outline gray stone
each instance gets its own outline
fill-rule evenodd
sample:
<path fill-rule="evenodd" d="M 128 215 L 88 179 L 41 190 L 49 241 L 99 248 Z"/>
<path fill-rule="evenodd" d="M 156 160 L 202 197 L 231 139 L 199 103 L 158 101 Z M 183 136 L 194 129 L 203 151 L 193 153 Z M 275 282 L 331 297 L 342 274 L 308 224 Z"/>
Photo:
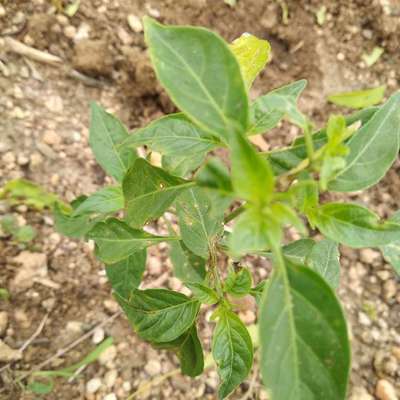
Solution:
<path fill-rule="evenodd" d="M 22 357 L 21 351 L 13 349 L 6 344 L 1 340 L 0 341 L 0 362 L 11 362 L 20 360 Z"/>
<path fill-rule="evenodd" d="M 33 286 L 36 278 L 43 278 L 47 276 L 47 258 L 46 254 L 40 253 L 34 253 L 27 251 L 22 251 L 18 256 L 13 259 L 14 262 L 21 265 L 18 269 L 16 274 L 14 278 L 11 282 L 10 287 L 11 291 L 19 292 L 28 289 Z"/>

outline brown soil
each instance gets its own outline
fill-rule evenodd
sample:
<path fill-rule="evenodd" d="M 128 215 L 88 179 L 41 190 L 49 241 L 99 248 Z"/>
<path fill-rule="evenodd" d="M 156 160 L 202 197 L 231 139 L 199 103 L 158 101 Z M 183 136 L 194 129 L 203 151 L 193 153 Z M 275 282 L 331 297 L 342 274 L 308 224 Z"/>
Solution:
<path fill-rule="evenodd" d="M 0 6 L 0 184 L 17 177 L 31 179 L 68 200 L 83 193 L 89 194 L 109 180 L 96 164 L 88 146 L 88 103 L 94 99 L 118 115 L 131 128 L 142 126 L 151 119 L 173 111 L 174 107 L 156 81 L 146 51 L 142 32 L 134 32 L 128 24 L 127 16 L 151 15 L 166 23 L 202 25 L 214 29 L 229 41 L 246 31 L 270 40 L 273 50 L 273 60 L 257 80 L 252 91 L 252 97 L 299 78 L 307 78 L 310 83 L 301 100 L 301 108 L 320 125 L 330 113 L 339 109 L 326 103 L 327 93 L 386 84 L 388 94 L 398 89 L 400 80 L 400 2 L 396 0 L 287 1 L 289 20 L 284 24 L 280 1 L 238 0 L 236 7 L 230 7 L 221 0 L 111 0 L 83 0 L 77 13 L 70 18 L 60 13 L 45 0 L 2 0 Z M 50 314 L 42 333 L 25 351 L 22 359 L 0 373 L 0 399 L 30 399 L 36 397 L 20 391 L 13 378 L 16 370 L 30 370 L 116 311 L 102 267 L 95 259 L 90 245 L 64 238 L 54 232 L 51 214 L 32 211 L 23 206 L 12 209 L 1 203 L 0 214 L 13 213 L 23 221 L 32 225 L 40 232 L 28 251 L 47 254 L 47 284 L 36 282 L 28 289 L 13 294 L 10 302 L 0 302 L 0 309 L 8 312 L 8 327 L 2 338 L 11 348 L 19 348 L 34 332 L 45 315 Z M 377 251 L 356 251 L 343 248 L 341 286 L 339 292 L 351 325 L 354 355 L 350 399 L 365 400 L 374 398 L 378 381 L 384 379 L 400 394 L 400 301 L 398 280 Z M 136 338 L 123 317 L 104 327 L 105 335 L 114 337 L 115 354 L 108 354 L 108 359 L 90 365 L 69 384 L 66 379 L 56 379 L 56 389 L 45 399 L 113 399 L 105 395 L 114 393 L 118 399 L 124 399 L 148 380 L 177 368 L 176 359 L 168 353 L 154 350 Z M 215 399 L 217 381 L 215 371 L 211 370 L 199 379 L 190 380 L 177 375 L 143 394 L 142 398 Z M 353 198 L 368 204 L 382 215 L 391 214 L 400 204 L 399 177 L 400 166 L 398 162 L 379 186 Z M 37 63 L 7 51 L 2 37 L 10 37 L 63 58 L 66 64 L 61 68 Z M 171 276 L 165 248 L 152 249 L 146 279 L 147 284 L 180 288 Z M 6 237 L 0 240 L 0 287 L 9 288 L 20 266 L 13 260 L 22 250 Z M 63 367 L 79 360 L 96 345 L 89 339 L 46 367 L 52 369 Z M 295 128 L 284 125 L 284 129 L 272 132 L 265 138 L 271 147 L 290 142 L 297 133 Z M 367 67 L 361 57 L 377 46 L 385 51 L 374 65 Z M 103 384 L 95 394 L 85 393 L 86 383 L 97 376 Z M 96 81 L 80 80 L 67 75 L 70 66 Z M 266 395 L 257 379 L 250 398 L 265 399 Z M 323 4 L 327 7 L 327 15 L 322 27 L 316 22 L 316 13 Z M 240 399 L 251 384 L 251 376 L 232 397 Z M 263 262 L 254 269 L 259 278 L 266 276 L 265 266 Z M 209 326 L 202 333 L 206 344 L 211 334 Z"/>

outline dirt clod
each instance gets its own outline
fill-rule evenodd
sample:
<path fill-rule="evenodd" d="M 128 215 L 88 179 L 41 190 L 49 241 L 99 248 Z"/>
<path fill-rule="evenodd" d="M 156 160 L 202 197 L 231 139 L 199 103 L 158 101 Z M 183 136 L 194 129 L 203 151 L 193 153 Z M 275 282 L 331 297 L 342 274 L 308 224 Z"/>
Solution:
<path fill-rule="evenodd" d="M 110 55 L 108 42 L 104 40 L 94 40 L 86 39 L 78 41 L 75 45 L 73 60 L 72 59 L 74 68 L 89 75 L 100 76 L 110 76 L 112 71 L 113 64 L 111 55 Z"/>

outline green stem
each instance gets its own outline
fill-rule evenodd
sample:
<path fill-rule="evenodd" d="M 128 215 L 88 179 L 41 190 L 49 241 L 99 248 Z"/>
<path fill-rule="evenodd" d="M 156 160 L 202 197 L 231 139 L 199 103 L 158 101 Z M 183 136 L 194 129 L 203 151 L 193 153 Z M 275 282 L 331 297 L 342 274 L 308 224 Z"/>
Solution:
<path fill-rule="evenodd" d="M 245 210 L 245 205 L 241 205 L 225 217 L 224 222 L 225 224 L 236 218 L 238 215 L 242 214 Z"/>
<path fill-rule="evenodd" d="M 313 164 L 314 158 L 314 146 L 313 141 L 312 134 L 309 123 L 307 123 L 304 128 L 304 136 L 307 155 L 311 166 Z"/>
<path fill-rule="evenodd" d="M 210 246 L 210 252 L 209 263 L 210 271 L 214 281 L 215 289 L 217 292 L 219 297 L 223 299 L 223 288 L 221 278 L 219 274 L 217 262 L 217 251 L 216 247 L 214 245 Z"/>

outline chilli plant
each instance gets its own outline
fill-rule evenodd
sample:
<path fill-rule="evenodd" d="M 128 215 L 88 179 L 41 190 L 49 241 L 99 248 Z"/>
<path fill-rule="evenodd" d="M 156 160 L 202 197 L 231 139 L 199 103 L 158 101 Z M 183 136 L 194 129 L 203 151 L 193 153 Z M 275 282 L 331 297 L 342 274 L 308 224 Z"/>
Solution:
<path fill-rule="evenodd" d="M 257 340 L 262 378 L 272 400 L 345 399 L 350 367 L 350 347 L 345 317 L 335 293 L 339 280 L 339 243 L 353 248 L 378 247 L 398 268 L 400 251 L 400 215 L 384 221 L 369 209 L 354 203 L 329 202 L 327 192 L 355 192 L 371 187 L 383 177 L 397 157 L 400 137 L 400 93 L 394 94 L 382 106 L 375 106 L 383 97 L 383 88 L 332 96 L 331 101 L 361 109 L 349 116 L 331 115 L 323 129 L 315 131 L 311 122 L 298 108 L 297 101 L 306 84 L 305 80 L 296 81 L 250 101 L 248 92 L 254 79 L 270 58 L 270 45 L 266 42 L 246 33 L 229 45 L 215 33 L 202 28 L 181 26 L 165 26 L 145 17 L 145 38 L 157 78 L 181 112 L 167 115 L 130 134 L 120 121 L 96 104 L 91 107 L 90 143 L 96 159 L 116 183 L 91 195 L 78 197 L 68 209 L 55 205 L 56 226 L 64 235 L 94 240 L 97 257 L 103 262 L 115 296 L 138 336 L 158 348 L 174 350 L 180 359 L 182 373 L 193 377 L 202 373 L 204 366 L 202 345 L 196 332 L 201 305 L 212 307 L 211 322 L 214 326 L 211 348 L 220 379 L 219 398 L 226 398 L 248 375 L 253 363 L 254 344 L 248 330 L 237 314 L 237 298 L 253 295 L 259 307 Z M 146 263 L 146 248 L 167 241 L 175 274 L 191 292 L 190 296 L 163 288 L 143 290 L 139 288 Z M 296 125 L 302 133 L 291 146 L 268 152 L 257 152 L 251 136 L 265 133 L 278 125 L 283 118 Z M 270 258 L 274 269 L 268 279 L 254 284 L 248 266 L 248 255 Z M 167 234 L 157 235 L 147 225 L 160 218 Z M 226 164 L 214 155 L 217 148 L 225 149 L 230 158 Z M 138 156 L 137 147 L 147 149 L 146 158 Z M 300 239 L 287 243 L 294 230 Z"/>

